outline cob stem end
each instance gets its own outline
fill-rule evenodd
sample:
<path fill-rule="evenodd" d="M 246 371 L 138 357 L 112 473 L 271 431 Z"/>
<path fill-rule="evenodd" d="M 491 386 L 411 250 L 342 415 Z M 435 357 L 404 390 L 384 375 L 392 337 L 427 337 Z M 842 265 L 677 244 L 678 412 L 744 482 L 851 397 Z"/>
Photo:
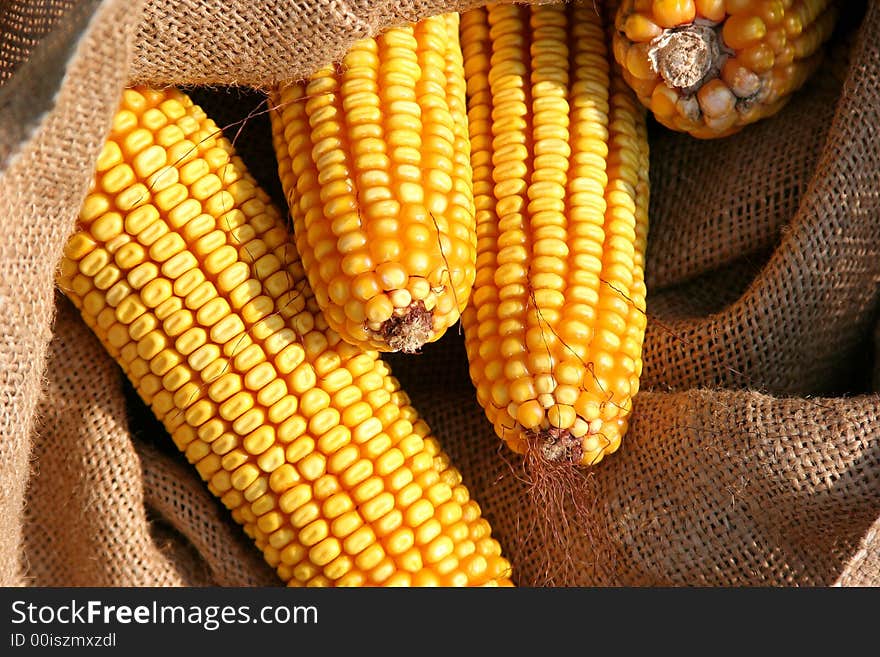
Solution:
<path fill-rule="evenodd" d="M 556 464 L 568 463 L 577 464 L 581 462 L 583 454 L 582 439 L 575 437 L 569 430 L 551 427 L 530 432 L 527 440 L 538 450 L 540 455 L 545 461 Z"/>
<path fill-rule="evenodd" d="M 722 49 L 718 32 L 715 27 L 695 23 L 687 26 L 667 29 L 652 42 L 648 55 L 652 66 L 670 87 L 680 90 L 687 94 L 695 93 L 709 79 L 718 75 L 727 53 Z"/>
<path fill-rule="evenodd" d="M 394 315 L 383 322 L 379 332 L 381 337 L 393 351 L 400 351 L 406 353 L 416 353 L 433 336 L 433 312 L 428 310 L 422 300 L 412 301 L 403 313 Z"/>

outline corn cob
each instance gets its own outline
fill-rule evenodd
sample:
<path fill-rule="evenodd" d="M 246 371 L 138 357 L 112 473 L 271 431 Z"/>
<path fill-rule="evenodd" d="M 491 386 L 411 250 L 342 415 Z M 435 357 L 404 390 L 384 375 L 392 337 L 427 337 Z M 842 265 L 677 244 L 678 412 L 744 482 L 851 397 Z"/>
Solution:
<path fill-rule="evenodd" d="M 837 14 L 832 0 L 622 0 L 616 12 L 613 51 L 626 79 L 644 105 L 650 108 L 659 122 L 670 128 L 687 132 L 700 139 L 728 136 L 748 124 L 778 112 L 796 90 L 801 87 L 818 65 L 822 45 L 832 34 Z"/>
<path fill-rule="evenodd" d="M 468 299 L 475 274 L 475 230 L 462 57 L 458 37 L 458 14 L 450 13 L 389 30 L 378 36 L 356 42 L 338 67 L 328 66 L 305 82 L 285 85 L 271 94 L 276 153 L 292 160 L 291 172 L 281 178 L 294 223 L 295 238 L 313 291 L 332 328 L 352 344 L 383 351 L 416 352 L 424 343 L 438 339 L 457 319 Z"/>
<path fill-rule="evenodd" d="M 127 89 L 97 164 L 97 173 L 61 262 L 58 282 L 215 495 L 219 496 L 282 579 L 292 585 L 456 585 L 507 584 L 508 565 L 480 510 L 377 353 L 363 351 L 340 340 L 319 312 L 283 219 L 209 117 L 181 91 Z"/>
<path fill-rule="evenodd" d="M 646 324 L 643 260 L 647 231 L 648 151 L 644 112 L 621 79 L 610 76 L 603 23 L 590 2 L 531 6 L 490 4 L 462 15 L 461 34 L 466 71 L 478 239 L 477 275 L 470 304 L 462 316 L 471 376 L 480 402 L 499 436 L 515 451 L 537 453 L 550 461 L 593 464 L 620 446 L 641 371 L 641 347 Z"/>

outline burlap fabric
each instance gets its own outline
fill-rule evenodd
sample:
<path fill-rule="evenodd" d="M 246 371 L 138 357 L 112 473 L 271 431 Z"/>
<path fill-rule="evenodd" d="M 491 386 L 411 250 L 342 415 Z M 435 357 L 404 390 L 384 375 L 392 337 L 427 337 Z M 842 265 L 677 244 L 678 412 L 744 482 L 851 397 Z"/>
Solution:
<path fill-rule="evenodd" d="M 518 461 L 503 449 L 474 401 L 461 336 L 455 329 L 418 357 L 390 357 L 394 370 L 459 467 L 512 561 L 517 583 L 581 585 L 880 585 L 880 377 L 875 376 L 880 268 L 880 41 L 880 1 L 842 3 L 844 16 L 832 57 L 783 113 L 725 141 L 701 142 L 652 127 L 652 222 L 648 257 L 649 315 L 644 382 L 622 450 L 596 468 L 577 490 L 591 517 L 548 539 L 531 522 L 542 514 L 518 474 Z M 117 367 L 53 285 L 55 267 L 75 217 L 121 89 L 128 82 L 259 86 L 306 74 L 342 53 L 349 42 L 398 21 L 467 6 L 468 2 L 302 0 L 253 3 L 230 0 L 131 1 L 15 0 L 0 5 L 0 585 L 272 585 L 280 582 L 131 391 Z M 277 195 L 265 116 L 250 120 L 236 143 L 255 173 Z M 262 96 L 216 88 L 193 93 L 222 124 L 237 120 L 256 108 Z M 575 565 L 554 573 L 553 563 Z"/>

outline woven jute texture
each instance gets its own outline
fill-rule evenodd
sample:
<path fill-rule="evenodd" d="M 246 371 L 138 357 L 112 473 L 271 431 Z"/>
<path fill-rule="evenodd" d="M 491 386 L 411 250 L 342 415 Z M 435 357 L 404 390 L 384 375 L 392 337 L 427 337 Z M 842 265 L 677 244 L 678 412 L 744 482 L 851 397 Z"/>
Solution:
<path fill-rule="evenodd" d="M 704 143 L 651 125 L 651 230 L 647 263 L 649 317 L 643 384 L 623 447 L 579 480 L 562 504 L 586 510 L 552 533 L 533 531 L 546 511 L 528 492 L 518 458 L 502 447 L 475 401 L 461 336 L 457 328 L 416 356 L 389 355 L 393 370 L 465 478 L 513 565 L 517 584 L 662 586 L 667 585 L 880 586 L 880 377 L 877 360 L 880 265 L 880 59 L 880 0 L 843 3 L 841 24 L 823 68 L 780 114 L 725 140 Z M 400 22 L 479 2 L 299 0 L 295 1 L 141 0 L 13 0 L 0 6 L 0 576 L 1 585 L 279 585 L 275 573 L 177 450 L 72 307 L 53 287 L 56 267 L 84 196 L 121 90 L 127 82 L 212 86 L 187 89 L 230 134 L 253 172 L 281 204 L 262 92 L 225 86 L 265 87 L 279 80 L 300 77 L 339 57 L 353 40 Z M 233 124 L 251 113 L 243 131 Z"/>

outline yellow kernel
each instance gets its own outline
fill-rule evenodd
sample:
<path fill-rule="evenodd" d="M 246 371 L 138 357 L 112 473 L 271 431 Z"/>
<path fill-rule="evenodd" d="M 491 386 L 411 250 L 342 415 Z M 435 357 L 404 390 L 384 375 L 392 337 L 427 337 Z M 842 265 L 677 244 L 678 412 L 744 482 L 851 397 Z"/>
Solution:
<path fill-rule="evenodd" d="M 354 442 L 361 444 L 366 442 L 382 431 L 382 422 L 376 417 L 370 417 L 365 420 L 353 428 L 352 435 Z"/>
<path fill-rule="evenodd" d="M 198 269 L 191 269 L 180 276 L 174 283 L 174 290 L 176 295 L 187 297 L 194 292 L 198 292 L 205 282 L 209 291 L 212 287 L 205 279 L 204 274 Z M 204 300 L 197 304 L 190 304 L 187 298 L 187 306 L 193 309 L 204 303 Z"/>
<path fill-rule="evenodd" d="M 318 566 L 324 566 L 330 563 L 334 559 L 340 555 L 341 551 L 341 546 L 338 540 L 332 537 L 327 537 L 322 540 L 309 551 L 309 557 L 312 562 Z M 306 539 L 302 539 L 304 544 L 308 545 Z"/>
<path fill-rule="evenodd" d="M 237 490 L 242 491 L 252 484 L 259 477 L 260 473 L 259 469 L 251 463 L 245 463 L 232 472 L 231 479 L 232 484 Z"/>
<path fill-rule="evenodd" d="M 158 376 L 164 376 L 171 368 L 180 363 L 180 356 L 174 351 L 170 349 L 165 349 L 158 354 L 151 360 L 150 365 L 151 371 Z"/>
<path fill-rule="evenodd" d="M 208 389 L 208 393 L 211 399 L 218 403 L 224 401 L 242 389 L 242 384 L 240 375 L 231 372 L 223 375 L 212 383 Z M 194 364 L 190 362 L 191 366 Z"/>
<path fill-rule="evenodd" d="M 224 429 L 221 420 L 219 429 L 220 435 L 212 441 L 211 446 L 213 452 L 225 456 L 234 450 L 236 450 L 236 454 L 241 454 L 240 450 L 237 449 L 240 445 L 239 437 L 231 433 L 222 433 Z M 213 425 L 213 421 L 210 421 L 198 428 L 200 436 L 205 428 L 208 427 L 212 433 L 218 430 Z M 232 465 L 237 465 L 244 461 L 244 456 L 240 459 L 234 456 L 231 457 L 237 461 Z"/>
<path fill-rule="evenodd" d="M 130 340 L 129 333 L 122 324 L 115 324 L 107 330 L 107 342 L 118 349 L 119 349 L 128 344 Z"/>
<path fill-rule="evenodd" d="M 404 268 L 398 264 L 393 262 L 388 262 L 380 265 L 375 269 L 382 289 L 387 291 L 404 288 L 408 280 L 408 276 Z"/>
<path fill-rule="evenodd" d="M 376 542 L 376 538 L 372 529 L 365 525 L 356 530 L 345 539 L 344 544 L 345 551 L 351 555 L 360 555 L 356 561 L 359 568 L 369 569 L 379 562 L 385 555 L 381 547 Z M 363 555 L 359 554 L 364 551 Z"/>
<path fill-rule="evenodd" d="M 624 30 L 628 39 L 632 41 L 642 42 L 649 41 L 662 33 L 661 28 L 642 14 L 638 13 L 632 13 L 627 19 L 624 25 Z"/>
<path fill-rule="evenodd" d="M 327 407 L 319 411 L 312 416 L 309 422 L 309 431 L 314 435 L 321 436 L 329 431 L 338 425 L 340 420 L 340 415 L 339 411 L 332 407 Z M 327 401 L 329 402 L 329 396 Z"/>
<path fill-rule="evenodd" d="M 394 308 L 389 298 L 385 295 L 377 295 L 367 302 L 365 310 L 367 320 L 371 322 L 381 323 L 388 319 L 392 316 Z"/>
<path fill-rule="evenodd" d="M 137 296 L 130 296 L 119 303 L 115 310 L 115 317 L 121 323 L 126 324 L 130 324 L 146 312 L 146 308 Z"/>
<path fill-rule="evenodd" d="M 258 519 L 258 527 L 264 534 L 270 534 L 282 526 L 284 519 L 283 515 L 276 511 L 271 511 Z"/>
<path fill-rule="evenodd" d="M 250 454 L 258 455 L 264 452 L 275 443 L 275 429 L 270 425 L 262 425 L 247 435 L 242 444 Z"/>
<path fill-rule="evenodd" d="M 302 363 L 288 375 L 287 382 L 291 389 L 295 392 L 302 394 L 314 390 L 318 379 L 315 375 L 315 371 L 308 362 Z"/>
<path fill-rule="evenodd" d="M 94 221 L 89 228 L 89 231 L 96 240 L 105 242 L 109 241 L 118 235 L 123 232 L 123 219 L 120 214 L 113 212 L 108 212 Z"/>
<path fill-rule="evenodd" d="M 387 492 L 383 492 L 364 503 L 360 507 L 361 513 L 367 522 L 374 522 L 392 510 L 395 502 L 394 496 Z"/>
<path fill-rule="evenodd" d="M 172 296 L 173 292 L 171 283 L 167 279 L 161 278 L 157 278 L 152 280 L 141 289 L 140 296 L 146 306 L 150 308 L 155 308 Z"/>
<path fill-rule="evenodd" d="M 218 410 L 221 417 L 226 420 L 231 421 L 235 419 L 243 413 L 253 407 L 254 403 L 253 396 L 245 390 L 237 393 L 221 404 Z"/>
<path fill-rule="evenodd" d="M 234 489 L 228 491 L 221 496 L 221 501 L 228 509 L 232 509 L 234 510 L 240 508 L 243 503 L 243 498 L 240 492 Z"/>
<path fill-rule="evenodd" d="M 290 344 L 277 353 L 274 359 L 275 365 L 281 374 L 288 374 L 303 362 L 305 356 L 305 352 L 302 346 L 298 344 Z"/>
<path fill-rule="evenodd" d="M 294 415 L 283 422 L 278 428 L 278 437 L 281 442 L 289 442 L 293 441 L 299 437 L 305 432 L 307 426 L 307 422 L 301 415 Z M 295 447 L 296 443 L 287 450 L 287 457 L 292 463 L 303 456 L 299 452 L 300 447 Z"/>
<path fill-rule="evenodd" d="M 306 548 L 295 543 L 291 543 L 282 550 L 280 554 L 281 561 L 285 564 L 293 565 L 302 561 L 306 556 L 307 552 Z"/>
<path fill-rule="evenodd" d="M 728 47 L 734 50 L 741 50 L 763 39 L 766 35 L 766 26 L 759 16 L 745 14 L 736 14 L 728 17 L 723 26 L 722 33 L 724 41 Z"/>
<path fill-rule="evenodd" d="M 97 245 L 93 239 L 87 234 L 83 232 L 79 232 L 72 237 L 65 246 L 64 253 L 66 257 L 72 260 L 79 260 L 92 251 Z"/>
<path fill-rule="evenodd" d="M 198 267 L 198 262 L 193 254 L 188 251 L 183 251 L 163 262 L 161 269 L 161 273 L 166 277 L 172 280 L 180 278 L 185 273 Z"/>
<path fill-rule="evenodd" d="M 104 143 L 96 164 L 96 168 L 98 172 L 106 171 L 110 169 L 121 162 L 123 158 L 122 152 L 118 144 L 114 141 L 109 140 Z M 115 121 L 124 121 L 133 115 L 129 112 L 125 114 L 122 112 L 118 112 Z"/>
<path fill-rule="evenodd" d="M 277 493 L 282 493 L 298 483 L 301 479 L 295 468 L 290 463 L 283 463 L 273 470 L 269 480 L 270 488 Z M 283 451 L 282 452 L 282 458 L 284 458 Z M 274 451 L 274 447 L 273 449 L 269 451 Z"/>
<path fill-rule="evenodd" d="M 317 444 L 319 450 L 327 455 L 332 455 L 346 445 L 350 443 L 351 436 L 350 431 L 346 426 L 338 424 L 339 412 L 331 408 L 324 411 L 335 411 L 335 422 L 324 432 L 314 434 L 317 435 L 322 435 Z M 321 411 L 316 418 L 325 412 Z"/>
<path fill-rule="evenodd" d="M 176 233 L 167 233 L 155 241 L 150 247 L 149 254 L 152 259 L 157 262 L 164 262 L 187 248 L 186 244 L 181 236 Z"/>
<path fill-rule="evenodd" d="M 324 574 L 331 580 L 336 580 L 336 586 L 341 586 L 362 585 L 362 582 L 355 585 L 356 577 L 356 573 L 351 572 L 354 566 L 353 562 L 348 556 L 343 554 L 335 559 L 324 568 Z"/>
<path fill-rule="evenodd" d="M 544 418 L 544 411 L 540 403 L 536 400 L 532 399 L 519 406 L 516 415 L 516 420 L 524 427 L 528 429 L 533 429 L 539 425 Z"/>
<path fill-rule="evenodd" d="M 160 352 L 167 347 L 167 339 L 163 333 L 155 329 L 149 333 L 138 342 L 138 355 L 145 360 L 150 360 Z"/>
<path fill-rule="evenodd" d="M 265 494 L 268 489 L 268 478 L 261 474 L 257 479 L 248 486 L 243 492 L 244 496 L 247 501 L 252 502 Z"/>
<path fill-rule="evenodd" d="M 430 501 L 426 499 L 420 499 L 411 505 L 405 512 L 405 518 L 407 525 L 413 528 L 419 527 L 423 523 L 434 516 L 434 508 Z"/>
<path fill-rule="evenodd" d="M 319 517 L 320 513 L 320 508 L 314 501 L 310 501 L 291 514 L 290 521 L 294 527 L 300 528 L 305 526 Z"/>
<path fill-rule="evenodd" d="M 210 171 L 208 164 L 204 159 L 195 159 L 178 168 L 181 184 L 190 185 L 209 173 Z"/>
<path fill-rule="evenodd" d="M 268 410 L 268 420 L 274 424 L 279 424 L 295 413 L 298 407 L 298 402 L 296 397 L 285 394 L 271 404 Z M 258 401 L 260 401 L 259 396 L 258 394 Z M 284 389 L 286 392 L 286 385 Z"/>
<path fill-rule="evenodd" d="M 244 377 L 244 383 L 247 388 L 254 391 L 259 390 L 273 380 L 276 376 L 276 372 L 274 368 L 270 363 L 263 361 L 251 369 Z"/>
<path fill-rule="evenodd" d="M 249 371 L 265 360 L 264 352 L 258 345 L 246 342 L 244 339 L 240 340 L 236 339 L 234 344 L 235 352 L 233 355 L 235 368 L 239 371 Z"/>
<path fill-rule="evenodd" d="M 554 404 L 547 410 L 547 418 L 553 426 L 561 428 L 571 428 L 574 424 L 577 418 L 574 408 L 570 405 Z"/>
<path fill-rule="evenodd" d="M 127 163 L 120 163 L 105 173 L 100 179 L 101 188 L 106 192 L 110 194 L 114 194 L 119 192 L 136 182 L 135 174 Z"/>
<path fill-rule="evenodd" d="M 222 460 L 223 467 L 229 471 L 233 471 L 248 461 L 248 457 L 247 453 L 240 449 L 235 449 L 231 450 L 225 454 Z M 250 481 L 245 487 L 251 483 Z"/>
<path fill-rule="evenodd" d="M 293 530 L 286 527 L 282 527 L 270 535 L 269 540 L 269 544 L 276 549 L 281 550 L 295 539 L 295 534 Z"/>
<path fill-rule="evenodd" d="M 327 498 L 323 505 L 322 509 L 325 516 L 329 518 L 336 518 L 347 512 L 352 510 L 353 504 L 347 493 L 342 492 L 338 492 Z"/>
<path fill-rule="evenodd" d="M 228 343 L 238 336 L 245 332 L 245 327 L 241 319 L 238 315 L 228 314 L 218 321 L 211 327 L 210 336 L 215 343 L 224 344 Z M 206 323 L 212 320 L 205 319 L 205 314 L 209 312 L 208 305 L 216 301 L 223 301 L 218 298 L 203 306 L 202 318 Z M 218 313 L 223 311 L 229 305 L 218 304 Z"/>
<path fill-rule="evenodd" d="M 702 17 L 718 23 L 723 20 L 726 14 L 724 0 L 695 0 L 697 10 Z"/>
<path fill-rule="evenodd" d="M 132 161 L 132 165 L 138 177 L 144 179 L 155 173 L 168 163 L 165 149 L 162 146 L 154 144 L 144 149 L 135 156 Z"/>
<path fill-rule="evenodd" d="M 453 553 L 455 547 L 453 542 L 448 536 L 440 535 L 427 545 L 424 551 L 425 559 L 426 563 L 436 563 L 444 559 Z"/>
<path fill-rule="evenodd" d="M 323 454 L 317 453 L 313 453 L 308 455 L 299 462 L 299 470 L 301 474 L 305 479 L 313 481 L 325 473 L 326 469 L 326 460 Z"/>
<path fill-rule="evenodd" d="M 652 7 L 652 14 L 658 25 L 665 28 L 669 28 L 690 23 L 695 19 L 696 7 L 693 0 L 654 0 Z"/>
<path fill-rule="evenodd" d="M 312 492 L 311 487 L 307 484 L 300 484 L 294 486 L 282 494 L 279 499 L 279 508 L 284 512 L 290 514 L 303 506 L 312 499 Z"/>
<path fill-rule="evenodd" d="M 196 317 L 197 321 L 203 326 L 210 327 L 217 323 L 221 319 L 230 314 L 231 310 L 226 300 L 221 297 L 215 296 L 200 307 L 197 312 Z"/>
<path fill-rule="evenodd" d="M 175 392 L 174 401 L 177 408 L 184 409 L 200 398 L 201 389 L 199 385 L 190 381 L 191 382 L 186 383 Z M 190 374 L 191 379 L 195 377 Z"/>
<path fill-rule="evenodd" d="M 303 392 L 300 398 L 299 404 L 302 414 L 308 417 L 314 416 L 330 406 L 331 398 L 327 392 L 319 388 L 312 387 Z"/>
<path fill-rule="evenodd" d="M 80 260 L 79 267 L 80 272 L 86 276 L 93 276 L 110 263 L 110 254 L 104 249 L 99 248 L 92 251 Z"/>
<path fill-rule="evenodd" d="M 190 192 L 193 197 L 201 200 L 209 197 L 222 189 L 223 185 L 222 181 L 215 174 L 207 174 L 191 185 Z"/>
<path fill-rule="evenodd" d="M 152 246 L 162 237 L 169 233 L 169 229 L 166 223 L 161 221 L 155 221 L 139 232 L 136 236 L 137 240 L 144 246 Z"/>
<path fill-rule="evenodd" d="M 151 108 L 143 112 L 140 117 L 140 123 L 149 131 L 153 133 L 168 123 L 168 119 L 159 109 Z"/>

